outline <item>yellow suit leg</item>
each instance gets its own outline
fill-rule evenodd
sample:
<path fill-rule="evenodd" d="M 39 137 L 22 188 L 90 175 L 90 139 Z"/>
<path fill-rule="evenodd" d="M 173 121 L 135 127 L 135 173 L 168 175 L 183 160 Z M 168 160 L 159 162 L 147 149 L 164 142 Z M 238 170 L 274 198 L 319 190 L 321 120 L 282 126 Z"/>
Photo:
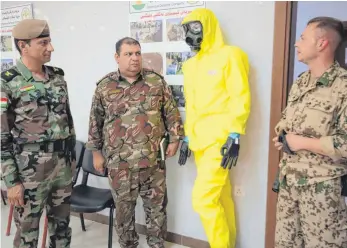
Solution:
<path fill-rule="evenodd" d="M 234 203 L 232 197 L 232 189 L 231 184 L 229 179 L 227 179 L 225 183 L 225 185 L 222 191 L 221 198 L 221 203 L 224 208 L 227 220 L 230 233 L 230 248 L 234 248 L 236 244 L 236 222 L 234 208 Z"/>
<path fill-rule="evenodd" d="M 192 198 L 193 209 L 199 214 L 207 236 L 211 248 L 234 248 L 236 229 L 235 224 L 234 205 L 231 198 L 231 189 L 229 175 L 229 170 L 225 170 L 220 166 L 221 160 L 220 149 L 221 145 L 215 144 L 202 151 L 194 152 L 194 155 L 197 168 L 197 175 L 193 189 Z"/>

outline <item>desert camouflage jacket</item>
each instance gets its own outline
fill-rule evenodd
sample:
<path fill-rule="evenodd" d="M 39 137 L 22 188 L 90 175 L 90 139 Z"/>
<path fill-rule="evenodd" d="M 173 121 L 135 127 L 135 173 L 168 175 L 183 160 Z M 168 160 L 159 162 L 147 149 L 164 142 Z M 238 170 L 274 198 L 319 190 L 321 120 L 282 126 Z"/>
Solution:
<path fill-rule="evenodd" d="M 324 150 L 330 156 L 325 156 L 304 150 L 299 151 L 292 155 L 284 154 L 280 164 L 281 169 L 280 180 L 286 175 L 288 185 L 302 185 L 311 184 L 338 177 L 347 174 L 347 71 L 336 62 L 317 80 L 311 80 L 311 75 L 309 71 L 303 73 L 292 86 L 288 99 L 288 103 L 280 121 L 277 125 L 275 130 L 278 135 L 284 129 L 287 133 L 292 133 L 306 137 L 319 139 Z"/>

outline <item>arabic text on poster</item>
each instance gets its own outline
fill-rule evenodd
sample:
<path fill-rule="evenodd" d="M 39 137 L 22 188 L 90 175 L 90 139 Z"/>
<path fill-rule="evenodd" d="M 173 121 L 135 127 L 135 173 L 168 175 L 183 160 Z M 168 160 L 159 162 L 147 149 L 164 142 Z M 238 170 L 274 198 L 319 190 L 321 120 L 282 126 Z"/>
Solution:
<path fill-rule="evenodd" d="M 130 13 L 129 24 L 130 36 L 140 42 L 142 50 L 143 67 L 151 69 L 164 76 L 171 88 L 180 110 L 184 111 L 185 102 L 183 95 L 183 81 L 182 66 L 184 61 L 194 56 L 189 47 L 184 41 L 185 37 L 184 31 L 181 25 L 183 18 L 192 11 L 197 8 L 205 8 L 205 2 L 195 1 L 178 1 L 164 2 L 138 1 L 129 3 Z"/>
<path fill-rule="evenodd" d="M 8 69 L 15 64 L 15 60 L 19 57 L 19 53 L 17 52 L 15 47 L 14 42 L 12 35 L 12 30 L 15 25 L 19 22 L 25 19 L 33 19 L 33 11 L 32 4 L 26 4 L 22 5 L 6 8 L 1 9 L 1 32 L 0 30 L 1 36 L 1 71 Z"/>

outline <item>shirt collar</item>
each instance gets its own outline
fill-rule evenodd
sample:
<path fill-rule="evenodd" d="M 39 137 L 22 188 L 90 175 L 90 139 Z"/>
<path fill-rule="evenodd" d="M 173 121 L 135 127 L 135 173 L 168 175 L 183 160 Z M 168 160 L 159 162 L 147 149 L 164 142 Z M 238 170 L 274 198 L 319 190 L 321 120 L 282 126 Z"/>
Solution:
<path fill-rule="evenodd" d="M 330 86 L 337 76 L 338 74 L 338 70 L 340 66 L 338 62 L 336 61 L 334 61 L 334 62 L 323 74 L 317 81 L 317 85 L 322 85 L 327 87 Z"/>
<path fill-rule="evenodd" d="M 116 75 L 115 76 L 118 81 L 127 81 L 121 74 L 119 68 L 116 72 Z M 143 79 L 144 73 L 143 68 L 138 75 L 138 78 L 134 81 L 136 82 Z"/>
<path fill-rule="evenodd" d="M 24 64 L 21 59 L 17 59 L 16 62 L 16 66 L 19 71 L 23 77 L 24 77 L 26 81 L 30 81 L 33 77 L 31 72 Z"/>
<path fill-rule="evenodd" d="M 17 67 L 22 76 L 28 81 L 32 80 L 34 78 L 32 73 L 24 64 L 21 59 L 17 59 L 16 64 Z M 53 76 L 54 76 L 54 72 L 47 67 L 46 66 L 42 66 L 44 67 L 45 77 L 47 79 Z"/>

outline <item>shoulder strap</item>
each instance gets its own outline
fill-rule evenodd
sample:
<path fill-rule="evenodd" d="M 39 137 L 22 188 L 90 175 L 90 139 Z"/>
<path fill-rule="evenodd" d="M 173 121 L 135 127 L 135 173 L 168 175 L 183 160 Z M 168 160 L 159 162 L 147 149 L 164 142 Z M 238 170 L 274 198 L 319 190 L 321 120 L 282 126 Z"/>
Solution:
<path fill-rule="evenodd" d="M 112 71 L 114 72 L 111 72 L 102 77 L 101 79 L 96 82 L 96 85 L 98 85 L 106 79 L 111 77 L 115 75 L 116 73 L 116 71 Z"/>
<path fill-rule="evenodd" d="M 7 82 L 9 82 L 14 78 L 19 75 L 21 74 L 16 70 L 13 68 L 10 69 L 5 71 L 4 70 L 1 74 L 1 78 Z"/>
<path fill-rule="evenodd" d="M 164 77 L 160 74 L 154 71 L 155 70 L 145 69 L 144 71 L 145 75 L 149 74 L 153 74 L 152 73 L 157 75 L 158 76 L 162 79 L 164 79 Z"/>
<path fill-rule="evenodd" d="M 59 75 L 64 76 L 65 73 L 64 73 L 63 69 L 57 67 L 47 66 L 46 67 L 48 68 L 54 72 L 54 73 Z"/>

